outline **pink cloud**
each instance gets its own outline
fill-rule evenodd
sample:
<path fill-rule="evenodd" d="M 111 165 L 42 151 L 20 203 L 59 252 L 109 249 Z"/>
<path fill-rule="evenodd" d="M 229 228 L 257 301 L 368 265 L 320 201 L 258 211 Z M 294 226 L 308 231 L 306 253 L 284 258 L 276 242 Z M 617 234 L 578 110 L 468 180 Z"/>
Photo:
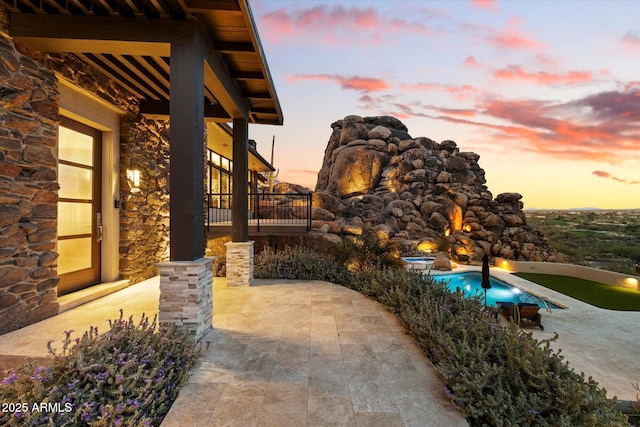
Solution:
<path fill-rule="evenodd" d="M 478 94 L 479 90 L 474 86 L 465 84 L 463 85 L 455 85 L 423 82 L 422 82 L 421 83 L 409 84 L 400 84 L 399 87 L 403 90 L 410 92 L 420 91 L 421 92 L 425 92 L 438 91 L 450 94 L 459 100 L 466 100 Z"/>
<path fill-rule="evenodd" d="M 274 41 L 284 41 L 292 43 L 300 43 L 307 40 L 312 39 L 314 43 L 334 44 L 339 40 L 340 44 L 351 43 L 360 43 L 378 45 L 390 38 L 380 36 L 398 33 L 422 34 L 433 34 L 433 31 L 419 20 L 411 21 L 403 18 L 381 17 L 378 11 L 372 7 L 333 5 L 324 4 L 311 7 L 297 7 L 281 8 L 260 16 L 261 34 L 267 39 Z"/>
<path fill-rule="evenodd" d="M 640 104 L 637 100 L 637 92 L 623 92 L 614 91 L 601 93 L 563 104 L 557 104 L 541 101 L 514 101 L 498 99 L 485 99 L 481 106 L 484 115 L 510 123 L 507 127 L 494 127 L 498 132 L 495 137 L 508 140 L 513 139 L 520 140 L 524 148 L 540 154 L 574 160 L 591 160 L 615 162 L 640 161 L 640 120 Z"/>
<path fill-rule="evenodd" d="M 297 74 L 290 77 L 287 81 L 294 83 L 300 81 L 309 80 L 332 81 L 337 83 L 344 89 L 348 89 L 357 90 L 363 92 L 372 92 L 381 91 L 389 88 L 389 84 L 382 79 L 367 77 L 355 76 L 349 77 L 331 74 Z"/>
<path fill-rule="evenodd" d="M 506 29 L 498 29 L 486 26 L 468 23 L 463 26 L 463 31 L 470 31 L 478 33 L 478 36 L 494 47 L 504 50 L 506 49 L 511 50 L 525 51 L 532 50 L 543 50 L 545 45 L 528 36 L 521 30 L 520 25 L 521 19 L 517 18 L 512 18 L 508 21 Z"/>
<path fill-rule="evenodd" d="M 592 174 L 602 178 L 608 178 L 612 175 L 609 173 L 604 171 L 596 170 L 597 171 L 593 171 Z"/>
<path fill-rule="evenodd" d="M 622 43 L 629 46 L 634 47 L 640 47 L 640 32 L 636 31 L 637 32 L 633 32 L 629 31 L 629 32 L 625 33 L 622 38 Z"/>
<path fill-rule="evenodd" d="M 524 70 L 519 66 L 511 65 L 504 68 L 493 71 L 493 77 L 498 80 L 517 81 L 529 81 L 538 84 L 572 84 L 588 82 L 593 80 L 592 73 L 585 71 L 571 71 L 564 73 L 551 73 L 543 71 L 537 72 L 529 72 Z"/>
<path fill-rule="evenodd" d="M 475 7 L 485 9 L 493 9 L 497 8 L 498 2 L 497 0 L 472 0 L 471 4 Z"/>
<path fill-rule="evenodd" d="M 491 138 L 517 145 L 518 149 L 557 159 L 581 161 L 588 160 L 613 163 L 640 162 L 640 103 L 638 99 L 640 92 L 639 88 L 631 91 L 612 91 L 599 93 L 565 103 L 558 103 L 536 100 L 511 100 L 485 96 L 479 97 L 475 108 L 462 109 L 446 108 L 418 103 L 406 103 L 394 102 L 390 104 L 379 98 L 375 99 L 375 111 L 388 109 L 406 116 L 427 118 L 492 130 Z M 423 84 L 413 89 L 439 90 L 446 85 Z M 600 171 L 594 175 L 601 176 L 604 172 Z"/>
<path fill-rule="evenodd" d="M 610 179 L 621 183 L 625 183 L 631 185 L 637 184 L 640 183 L 640 181 L 633 179 L 627 179 L 614 176 L 610 173 L 603 171 L 597 170 L 592 172 L 592 174 L 602 178 Z"/>
<path fill-rule="evenodd" d="M 479 68 L 482 66 L 481 65 L 474 56 L 469 56 L 465 59 L 464 64 L 464 65 L 470 68 Z"/>

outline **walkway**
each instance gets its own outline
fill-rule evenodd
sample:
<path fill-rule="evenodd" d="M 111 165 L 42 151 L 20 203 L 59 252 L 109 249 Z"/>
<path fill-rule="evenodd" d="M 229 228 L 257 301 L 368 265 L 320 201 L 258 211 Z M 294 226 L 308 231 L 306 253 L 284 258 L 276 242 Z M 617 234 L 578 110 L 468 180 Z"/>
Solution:
<path fill-rule="evenodd" d="M 463 426 L 468 425 L 458 411 L 452 409 L 442 393 L 443 385 L 425 357 L 404 332 L 396 318 L 380 305 L 352 290 L 324 282 L 258 281 L 255 287 L 227 287 L 223 278 L 214 281 L 214 328 L 206 337 L 209 348 L 163 422 L 162 427 L 187 426 Z M 46 342 L 53 337 L 62 337 L 64 330 L 84 331 L 92 324 L 106 330 L 106 319 L 117 317 L 120 307 L 129 315 L 138 316 L 142 312 L 152 315 L 157 311 L 158 279 L 154 278 L 28 327 L 0 336 L 0 354 L 42 356 L 46 354 Z"/>

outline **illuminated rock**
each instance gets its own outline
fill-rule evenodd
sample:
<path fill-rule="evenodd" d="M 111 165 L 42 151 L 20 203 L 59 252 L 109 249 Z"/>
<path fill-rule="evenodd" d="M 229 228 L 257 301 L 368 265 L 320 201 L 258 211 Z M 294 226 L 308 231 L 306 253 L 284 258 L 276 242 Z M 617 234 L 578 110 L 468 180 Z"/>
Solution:
<path fill-rule="evenodd" d="M 553 254 L 541 234 L 530 229 L 527 225 L 520 194 L 514 192 L 499 194 L 495 199 L 486 186 L 485 173 L 478 163 L 480 155 L 470 152 L 461 152 L 457 142 L 446 140 L 439 143 L 426 137 L 412 138 L 404 124 L 396 118 L 387 116 L 370 117 L 348 116 L 331 124 L 332 131 L 325 153 L 313 198 L 313 206 L 324 210 L 319 212 L 315 210 L 313 228 L 322 234 L 334 234 L 340 238 L 371 232 L 398 248 L 401 252 L 434 251 L 440 239 L 451 238 L 449 255 L 459 261 L 477 263 L 484 253 L 516 260 L 546 260 Z"/>

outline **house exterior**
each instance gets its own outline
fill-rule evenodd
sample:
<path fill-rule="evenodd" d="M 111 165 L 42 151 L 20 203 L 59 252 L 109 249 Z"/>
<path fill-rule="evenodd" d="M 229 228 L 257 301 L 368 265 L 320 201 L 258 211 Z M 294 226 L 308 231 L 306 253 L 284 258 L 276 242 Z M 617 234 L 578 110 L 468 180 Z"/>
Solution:
<path fill-rule="evenodd" d="M 228 188 L 235 196 L 248 194 L 256 173 L 273 169 L 248 143 L 249 123 L 282 124 L 283 117 L 247 0 L 178 2 L 168 1 L 57 1 L 1 0 L 0 5 L 0 334 L 58 314 L 61 297 L 97 283 L 138 282 L 161 273 L 161 293 L 171 296 L 191 287 L 191 266 L 205 272 L 213 260 L 204 257 L 205 240 L 206 192 L 211 192 L 212 172 L 227 176 Z M 210 320 L 210 306 L 184 310 L 180 303 L 176 300 L 160 301 L 161 321 L 182 324 L 189 333 L 196 334 L 189 312 L 198 318 L 200 336 Z M 247 254 L 253 249 L 247 233 L 248 209 L 246 196 L 233 204 L 232 249 Z M 196 285 L 200 292 L 212 283 L 205 273 Z M 163 292 L 162 286 L 170 281 L 181 284 L 181 289 Z M 233 168 L 224 169 L 224 160 L 233 159 Z"/>

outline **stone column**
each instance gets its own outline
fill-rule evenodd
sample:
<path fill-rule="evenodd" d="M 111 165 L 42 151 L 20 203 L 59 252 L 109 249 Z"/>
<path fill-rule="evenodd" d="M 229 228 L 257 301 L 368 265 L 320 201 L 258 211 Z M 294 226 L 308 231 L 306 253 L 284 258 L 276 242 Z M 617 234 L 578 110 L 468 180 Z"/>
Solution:
<path fill-rule="evenodd" d="M 194 261 L 172 261 L 159 263 L 160 275 L 159 325 L 164 326 L 176 324 L 179 330 L 191 337 L 197 342 L 201 340 L 212 327 L 213 307 L 213 276 L 212 267 L 215 257 L 207 257 Z"/>
<path fill-rule="evenodd" d="M 253 278 L 254 241 L 246 242 L 230 242 L 224 243 L 227 249 L 226 258 L 226 274 L 228 286 L 250 286 Z"/>

